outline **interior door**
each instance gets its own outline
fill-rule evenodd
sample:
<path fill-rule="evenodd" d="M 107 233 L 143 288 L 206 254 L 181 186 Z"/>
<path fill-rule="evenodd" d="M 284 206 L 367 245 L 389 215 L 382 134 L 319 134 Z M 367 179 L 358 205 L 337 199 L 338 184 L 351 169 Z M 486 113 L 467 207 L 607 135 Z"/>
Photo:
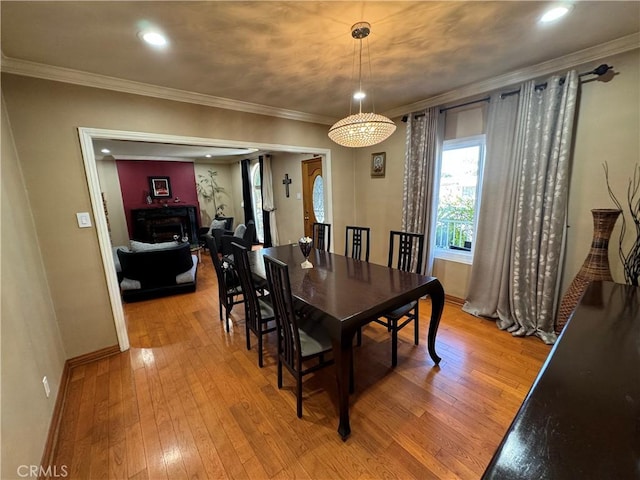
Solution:
<path fill-rule="evenodd" d="M 324 223 L 324 179 L 322 175 L 322 159 L 318 157 L 310 160 L 302 161 L 302 168 L 303 203 L 304 221 L 304 228 L 305 236 L 312 237 L 312 225 L 316 222 Z"/>

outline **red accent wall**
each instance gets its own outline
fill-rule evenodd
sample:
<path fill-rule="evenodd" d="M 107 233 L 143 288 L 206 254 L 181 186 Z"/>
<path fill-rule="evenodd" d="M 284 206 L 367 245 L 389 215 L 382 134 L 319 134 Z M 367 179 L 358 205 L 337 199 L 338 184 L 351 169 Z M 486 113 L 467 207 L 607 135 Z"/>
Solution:
<path fill-rule="evenodd" d="M 179 204 L 194 205 L 197 209 L 197 218 L 200 218 L 199 204 L 197 195 L 195 174 L 193 163 L 188 162 L 155 161 L 143 160 L 117 160 L 116 164 L 130 239 L 132 234 L 132 228 L 131 209 L 142 208 L 162 208 L 162 204 L 159 199 L 155 199 L 152 205 L 147 204 L 146 197 L 149 193 L 148 176 L 163 176 L 170 177 L 170 182 L 172 198 L 166 200 L 166 203 L 175 204 L 174 200 L 177 196 L 180 200 Z"/>

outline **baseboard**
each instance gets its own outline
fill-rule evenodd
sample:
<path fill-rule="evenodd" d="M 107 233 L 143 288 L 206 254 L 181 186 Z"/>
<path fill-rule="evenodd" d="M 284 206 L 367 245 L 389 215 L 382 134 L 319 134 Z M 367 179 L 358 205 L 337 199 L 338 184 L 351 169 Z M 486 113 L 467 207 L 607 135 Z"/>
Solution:
<path fill-rule="evenodd" d="M 448 302 L 459 306 L 463 306 L 465 302 L 465 300 L 460 298 L 445 294 L 445 300 Z"/>
<path fill-rule="evenodd" d="M 59 431 L 65 404 L 72 371 L 75 367 L 96 361 L 119 353 L 120 349 L 118 345 L 114 345 L 100 350 L 69 359 L 65 361 L 51 421 L 40 465 L 46 468 L 52 464 L 56 454 Z M 46 477 L 40 476 L 40 480 Z"/>
<path fill-rule="evenodd" d="M 78 366 L 93 362 L 120 353 L 120 349 L 118 345 L 114 345 L 109 347 L 108 347 L 76 357 L 66 360 L 70 368 L 74 368 Z"/>

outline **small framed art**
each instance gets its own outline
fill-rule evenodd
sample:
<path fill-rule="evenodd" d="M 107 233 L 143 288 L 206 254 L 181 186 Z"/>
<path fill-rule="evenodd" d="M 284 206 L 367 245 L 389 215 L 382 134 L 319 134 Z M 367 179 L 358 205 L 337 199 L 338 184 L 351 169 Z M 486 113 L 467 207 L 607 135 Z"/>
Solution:
<path fill-rule="evenodd" d="M 170 181 L 170 177 L 162 176 L 155 176 L 153 177 L 148 177 L 149 182 L 150 196 L 153 198 L 157 198 L 166 199 L 172 197 Z"/>
<path fill-rule="evenodd" d="M 386 165 L 386 152 L 372 153 L 371 168 L 371 177 L 385 177 Z"/>

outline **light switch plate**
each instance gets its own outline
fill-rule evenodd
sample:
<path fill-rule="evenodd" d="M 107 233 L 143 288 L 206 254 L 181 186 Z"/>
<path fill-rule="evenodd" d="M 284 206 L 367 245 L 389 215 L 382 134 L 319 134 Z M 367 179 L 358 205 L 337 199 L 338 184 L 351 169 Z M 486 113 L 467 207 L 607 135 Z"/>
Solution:
<path fill-rule="evenodd" d="M 75 215 L 77 215 L 77 220 L 79 229 L 80 228 L 90 228 L 92 225 L 90 216 L 88 212 L 79 212 Z"/>

